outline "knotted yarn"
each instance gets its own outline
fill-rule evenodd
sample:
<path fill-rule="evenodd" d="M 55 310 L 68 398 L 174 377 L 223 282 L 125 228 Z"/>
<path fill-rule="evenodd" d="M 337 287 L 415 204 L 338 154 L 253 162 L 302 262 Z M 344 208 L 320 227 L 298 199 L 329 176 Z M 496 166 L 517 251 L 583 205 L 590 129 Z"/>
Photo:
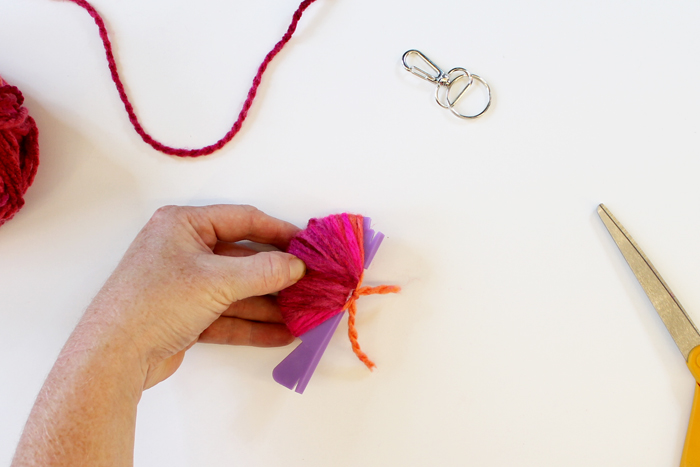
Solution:
<path fill-rule="evenodd" d="M 24 196 L 35 177 L 39 163 L 38 129 L 34 120 L 28 113 L 27 109 L 23 107 L 24 97 L 17 87 L 9 85 L 0 76 L 0 226 L 11 219 L 25 205 Z"/>
<path fill-rule="evenodd" d="M 371 370 L 375 365 L 360 348 L 357 338 L 358 334 L 355 328 L 356 302 L 362 295 L 396 293 L 401 289 L 396 286 L 362 287 L 364 268 L 364 241 L 363 216 L 343 213 L 309 221 L 307 228 L 298 233 L 291 241 L 287 251 L 301 259 L 306 265 L 306 274 L 301 280 L 279 293 L 278 300 L 284 321 L 292 334 L 299 336 L 314 328 L 328 319 L 346 310 L 348 311 L 348 333 L 354 353 Z"/>

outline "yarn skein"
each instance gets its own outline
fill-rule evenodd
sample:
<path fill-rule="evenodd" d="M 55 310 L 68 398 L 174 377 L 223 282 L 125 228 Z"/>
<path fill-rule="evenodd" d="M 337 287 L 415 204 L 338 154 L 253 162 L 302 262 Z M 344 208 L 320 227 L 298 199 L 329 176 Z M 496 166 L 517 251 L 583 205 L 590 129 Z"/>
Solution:
<path fill-rule="evenodd" d="M 306 265 L 306 274 L 299 282 L 279 292 L 278 299 L 283 319 L 292 334 L 298 337 L 341 312 L 348 310 L 348 333 L 354 353 L 371 370 L 375 365 L 361 349 L 358 342 L 358 334 L 355 326 L 356 302 L 362 295 L 396 293 L 401 289 L 396 286 L 362 287 L 364 265 L 363 216 L 343 213 L 309 221 L 307 228 L 298 233 L 291 241 L 287 252 L 292 254 L 303 260 Z"/>
<path fill-rule="evenodd" d="M 92 5 L 85 0 L 69 0 L 86 10 L 93 19 L 99 30 L 99 35 L 102 40 L 111 76 L 133 127 L 145 142 L 158 151 L 170 155 L 181 157 L 196 157 L 209 155 L 225 146 L 240 130 L 246 118 L 254 100 L 263 75 L 270 63 L 292 37 L 304 12 L 315 0 L 303 0 L 292 16 L 292 20 L 286 32 L 264 59 L 258 69 L 238 117 L 228 132 L 216 143 L 197 149 L 174 148 L 163 144 L 153 138 L 142 126 L 127 95 L 123 84 L 119 75 L 107 30 L 102 18 Z"/>
<path fill-rule="evenodd" d="M 25 202 L 23 198 L 27 190 L 34 180 L 39 163 L 38 129 L 34 120 L 28 113 L 27 109 L 23 107 L 24 97 L 17 87 L 9 85 L 0 76 L 0 226 L 12 218 L 23 206 Z"/>

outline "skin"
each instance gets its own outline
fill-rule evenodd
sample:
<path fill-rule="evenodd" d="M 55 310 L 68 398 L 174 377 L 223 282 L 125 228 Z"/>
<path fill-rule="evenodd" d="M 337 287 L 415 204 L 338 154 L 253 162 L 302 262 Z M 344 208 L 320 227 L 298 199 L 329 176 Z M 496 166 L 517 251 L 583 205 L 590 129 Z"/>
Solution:
<path fill-rule="evenodd" d="M 301 260 L 282 252 L 256 252 L 234 242 L 245 240 L 273 245 L 283 250 L 299 229 L 291 224 L 271 217 L 249 206 L 218 205 L 203 207 L 166 207 L 159 209 L 138 235 L 115 270 L 89 307 L 65 345 L 38 396 L 19 443 L 11 466 L 132 466 L 137 405 L 144 390 L 168 378 L 180 366 L 186 351 L 197 342 L 268 347 L 287 345 L 294 339 L 282 322 L 278 306 L 269 294 L 290 286 L 304 275 L 305 267 Z"/>

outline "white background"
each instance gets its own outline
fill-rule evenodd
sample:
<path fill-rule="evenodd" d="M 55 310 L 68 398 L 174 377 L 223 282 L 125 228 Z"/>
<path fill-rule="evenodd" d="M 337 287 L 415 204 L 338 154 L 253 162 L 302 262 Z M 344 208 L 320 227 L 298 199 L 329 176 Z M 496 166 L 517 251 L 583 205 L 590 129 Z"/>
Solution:
<path fill-rule="evenodd" d="M 223 150 L 206 158 L 183 160 L 154 152 L 132 129 L 109 75 L 96 27 L 86 12 L 72 3 L 49 0 L 1 0 L 0 9 L 0 75 L 22 90 L 41 131 L 41 166 L 22 211 L 0 231 L 0 464 L 8 464 L 35 396 L 67 336 L 137 232 L 157 207 L 166 204 L 248 203 L 303 227 L 309 218 L 345 211 L 367 214 L 387 237 L 366 277 L 368 284 L 391 283 L 404 287 L 400 296 L 364 297 L 359 303 L 358 327 L 361 345 L 379 366 L 372 374 L 352 355 L 342 322 L 306 391 L 301 396 L 274 383 L 271 369 L 292 350 L 194 346 L 175 376 L 145 393 L 139 407 L 135 460 L 137 466 L 563 466 L 677 466 L 680 459 L 694 386 L 682 357 L 594 211 L 604 201 L 645 250 L 696 322 L 700 322 L 700 60 L 700 4 L 696 1 L 424 1 L 320 0 L 309 8 L 294 38 L 270 67 L 242 132 Z M 285 31 L 298 0 L 94 0 L 108 25 L 123 79 L 144 127 L 167 145 L 196 147 L 214 142 L 231 127 L 260 62 Z M 401 55 L 416 47 L 446 69 L 460 65 L 485 78 L 493 89 L 493 106 L 480 120 L 461 121 L 432 102 L 433 87 L 402 69 Z"/>

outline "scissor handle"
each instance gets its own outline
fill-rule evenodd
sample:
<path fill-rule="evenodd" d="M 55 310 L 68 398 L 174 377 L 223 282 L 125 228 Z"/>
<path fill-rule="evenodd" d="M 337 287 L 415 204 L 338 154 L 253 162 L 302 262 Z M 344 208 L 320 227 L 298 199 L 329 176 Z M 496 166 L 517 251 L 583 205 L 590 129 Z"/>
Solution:
<path fill-rule="evenodd" d="M 700 384 L 696 384 L 694 399 L 692 406 L 691 413 L 680 466 L 683 467 L 700 467 Z"/>
<path fill-rule="evenodd" d="M 690 370 L 696 380 L 695 391 L 686 438 L 681 461 L 681 467 L 700 467 L 700 346 L 697 346 L 690 352 L 687 363 Z"/>

